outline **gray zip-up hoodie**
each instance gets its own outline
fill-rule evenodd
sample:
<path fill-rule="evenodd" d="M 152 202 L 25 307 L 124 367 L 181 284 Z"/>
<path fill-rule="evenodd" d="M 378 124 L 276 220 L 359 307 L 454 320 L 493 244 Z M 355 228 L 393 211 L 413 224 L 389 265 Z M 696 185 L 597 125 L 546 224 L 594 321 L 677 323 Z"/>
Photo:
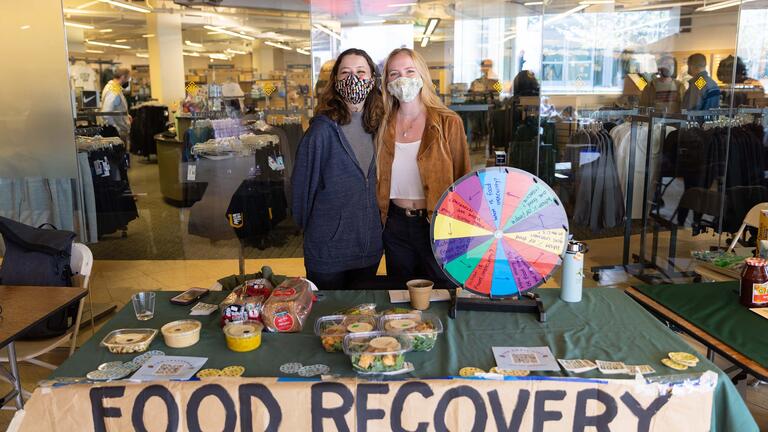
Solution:
<path fill-rule="evenodd" d="M 382 228 L 376 197 L 376 162 L 372 160 L 366 176 L 360 166 L 352 148 L 337 123 L 325 116 L 320 115 L 314 117 L 298 148 L 291 180 L 293 218 L 304 231 L 304 258 L 306 267 L 318 272 L 335 272 L 377 265 L 383 255 Z"/>

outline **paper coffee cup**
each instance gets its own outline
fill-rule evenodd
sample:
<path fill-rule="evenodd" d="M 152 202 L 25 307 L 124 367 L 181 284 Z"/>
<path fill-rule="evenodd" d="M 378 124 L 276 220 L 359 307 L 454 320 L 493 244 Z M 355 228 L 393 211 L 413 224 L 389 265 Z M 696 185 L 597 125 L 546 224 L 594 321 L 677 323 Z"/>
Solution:
<path fill-rule="evenodd" d="M 419 310 L 424 310 L 429 309 L 431 293 L 434 283 L 431 281 L 423 279 L 416 279 L 407 282 L 410 297 L 410 301 L 413 308 Z"/>

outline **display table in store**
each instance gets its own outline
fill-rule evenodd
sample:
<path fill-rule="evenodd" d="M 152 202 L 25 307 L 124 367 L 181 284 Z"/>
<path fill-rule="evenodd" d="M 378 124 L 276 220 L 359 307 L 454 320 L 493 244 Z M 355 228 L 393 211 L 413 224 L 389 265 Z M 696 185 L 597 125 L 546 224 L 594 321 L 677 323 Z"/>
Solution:
<path fill-rule="evenodd" d="M 574 359 L 578 358 L 625 361 L 629 364 L 649 364 L 661 375 L 672 375 L 674 371 L 659 363 L 671 351 L 694 352 L 687 344 L 618 289 L 596 288 L 585 290 L 583 302 L 573 304 L 560 302 L 558 289 L 538 289 L 547 310 L 547 323 L 539 323 L 533 314 L 505 314 L 469 311 L 461 311 L 456 321 L 447 317 L 449 303 L 433 303 L 430 310 L 443 320 L 445 331 L 432 352 L 409 353 L 406 359 L 414 364 L 416 370 L 405 378 L 433 378 L 457 375 L 460 367 L 473 366 L 488 369 L 495 365 L 491 346 L 549 346 L 558 358 Z M 130 360 L 134 355 L 116 355 L 99 346 L 99 341 L 110 331 L 121 328 L 159 327 L 170 321 L 187 318 L 199 319 L 203 325 L 200 342 L 186 349 L 168 349 L 160 336 L 154 340 L 150 349 L 162 350 L 168 355 L 204 356 L 209 358 L 205 368 L 219 368 L 231 365 L 245 365 L 245 377 L 282 377 L 279 366 L 290 361 L 308 364 L 320 363 L 330 366 L 332 375 L 354 376 L 348 357 L 340 353 L 326 353 L 322 348 L 320 340 L 312 331 L 316 319 L 348 306 L 365 303 L 376 303 L 380 310 L 391 307 L 387 291 L 329 291 L 314 305 L 311 315 L 302 332 L 294 334 L 265 334 L 260 349 L 247 353 L 234 353 L 227 348 L 219 323 L 220 316 L 189 317 L 189 306 L 173 306 L 168 300 L 178 293 L 158 292 L 155 318 L 143 322 L 136 320 L 131 306 L 125 307 L 91 339 L 53 373 L 53 377 L 81 377 L 105 361 Z M 710 370 L 717 372 L 719 377 L 713 406 L 713 430 L 749 431 L 757 428 L 746 406 L 728 377 L 707 360 L 703 359 L 686 373 L 698 373 Z M 226 292 L 214 292 L 203 301 L 216 304 L 225 297 Z M 594 371 L 578 375 L 582 377 L 606 377 Z"/>
<path fill-rule="evenodd" d="M 768 320 L 742 306 L 738 301 L 739 281 L 728 282 L 668 285 L 641 286 L 626 290 L 628 294 L 653 313 L 674 324 L 706 346 L 710 352 L 715 352 L 761 380 L 768 380 Z"/>

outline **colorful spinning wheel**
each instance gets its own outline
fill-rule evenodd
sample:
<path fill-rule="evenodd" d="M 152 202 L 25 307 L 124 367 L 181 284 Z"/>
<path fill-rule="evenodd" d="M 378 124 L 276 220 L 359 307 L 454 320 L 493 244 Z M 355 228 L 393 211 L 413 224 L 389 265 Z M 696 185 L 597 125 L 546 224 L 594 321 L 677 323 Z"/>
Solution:
<path fill-rule="evenodd" d="M 445 192 L 436 207 L 432 225 L 432 246 L 435 257 L 447 275 L 456 283 L 477 294 L 493 297 L 513 296 L 539 286 L 552 274 L 560 263 L 568 239 L 568 221 L 566 213 L 554 191 L 540 179 L 529 173 L 515 168 L 496 167 L 478 170 L 459 179 Z"/>

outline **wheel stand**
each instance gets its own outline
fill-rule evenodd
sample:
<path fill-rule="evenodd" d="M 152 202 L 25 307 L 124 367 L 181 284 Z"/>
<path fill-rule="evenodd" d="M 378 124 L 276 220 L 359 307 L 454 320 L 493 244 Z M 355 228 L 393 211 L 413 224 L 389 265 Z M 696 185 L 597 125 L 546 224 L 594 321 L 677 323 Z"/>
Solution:
<path fill-rule="evenodd" d="M 517 298 L 469 298 L 460 296 L 462 288 L 458 287 L 453 294 L 451 306 L 449 313 L 449 317 L 455 319 L 459 310 L 467 310 L 495 312 L 532 313 L 538 315 L 538 322 L 546 322 L 546 312 L 538 294 L 532 293 L 526 293 Z"/>

